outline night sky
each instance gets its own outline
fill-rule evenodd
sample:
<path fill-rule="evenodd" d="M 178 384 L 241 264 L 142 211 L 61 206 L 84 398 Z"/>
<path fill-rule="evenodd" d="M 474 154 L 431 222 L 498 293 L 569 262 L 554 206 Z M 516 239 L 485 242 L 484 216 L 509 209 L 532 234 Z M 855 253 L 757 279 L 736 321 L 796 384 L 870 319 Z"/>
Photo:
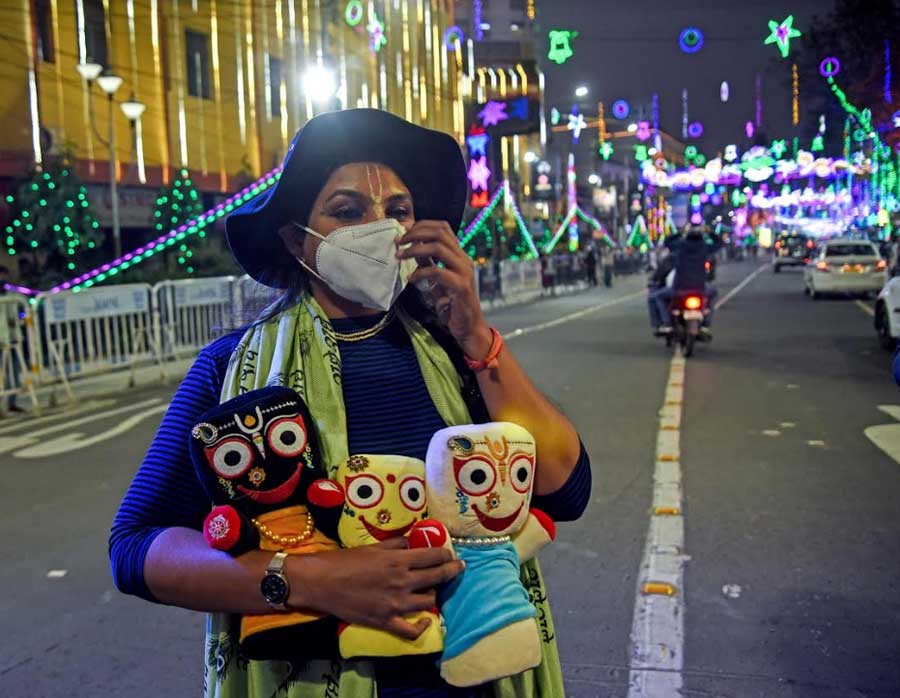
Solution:
<path fill-rule="evenodd" d="M 637 118 L 635 111 L 643 104 L 649 121 L 652 93 L 659 92 L 660 127 L 677 138 L 681 137 L 683 87 L 689 91 L 689 119 L 702 121 L 706 134 L 697 144 L 701 151 L 711 157 L 727 143 L 745 143 L 744 124 L 755 117 L 755 79 L 758 72 L 762 76 L 763 128 L 769 139 L 791 136 L 790 59 L 782 59 L 775 44 L 762 44 L 769 33 L 768 20 L 782 21 L 788 14 L 794 14 L 794 27 L 803 32 L 814 15 L 829 13 L 833 5 L 832 0 L 635 0 L 545 0 L 538 3 L 538 47 L 547 77 L 547 103 L 563 112 L 571 111 L 576 85 L 585 84 L 592 90 L 583 103 L 587 115 L 595 116 L 597 100 L 604 101 L 607 112 L 615 99 L 626 99 L 633 107 L 631 121 Z M 573 43 L 574 56 L 561 67 L 547 60 L 547 29 L 573 29 L 580 33 Z M 706 36 L 704 46 L 697 54 L 684 54 L 677 41 L 683 27 L 698 26 Z M 800 77 L 801 122 L 818 117 L 803 111 L 803 79 L 823 79 L 818 75 Z M 722 103 L 719 96 L 721 81 L 730 82 L 729 102 Z M 596 141 L 596 131 L 585 133 L 581 141 Z"/>

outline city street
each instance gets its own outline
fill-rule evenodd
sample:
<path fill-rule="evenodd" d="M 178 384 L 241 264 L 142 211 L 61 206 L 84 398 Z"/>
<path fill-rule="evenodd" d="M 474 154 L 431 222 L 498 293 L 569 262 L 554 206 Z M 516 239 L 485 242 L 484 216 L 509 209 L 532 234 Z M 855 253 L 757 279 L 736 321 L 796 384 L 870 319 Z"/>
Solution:
<path fill-rule="evenodd" d="M 900 431 L 900 393 L 890 373 L 890 354 L 879 348 L 870 315 L 871 301 L 836 299 L 814 301 L 803 295 L 801 272 L 788 269 L 775 276 L 764 254 L 755 262 L 721 264 L 717 282 L 721 304 L 711 345 L 702 344 L 686 363 L 680 453 L 685 562 L 682 587 L 673 590 L 684 620 L 683 637 L 668 649 L 679 656 L 682 696 L 734 698 L 896 698 L 900 693 L 900 454 L 883 452 L 864 432 L 875 425 Z M 69 412 L 0 421 L 0 468 L 4 481 L 4 512 L 11 529 L 4 538 L 0 583 L 4 618 L 0 635 L 0 696 L 6 698 L 199 696 L 204 622 L 200 614 L 153 605 L 120 594 L 113 588 L 107 557 L 107 535 L 115 510 L 150 441 L 175 385 L 171 384 L 103 399 L 86 399 Z M 625 698 L 628 694 L 638 582 L 652 511 L 660 409 L 664 406 L 672 354 L 648 330 L 643 274 L 617 278 L 614 287 L 498 310 L 489 316 L 534 380 L 575 422 L 591 456 L 594 482 L 591 505 L 579 522 L 559 525 L 557 540 L 541 554 L 570 698 Z"/>

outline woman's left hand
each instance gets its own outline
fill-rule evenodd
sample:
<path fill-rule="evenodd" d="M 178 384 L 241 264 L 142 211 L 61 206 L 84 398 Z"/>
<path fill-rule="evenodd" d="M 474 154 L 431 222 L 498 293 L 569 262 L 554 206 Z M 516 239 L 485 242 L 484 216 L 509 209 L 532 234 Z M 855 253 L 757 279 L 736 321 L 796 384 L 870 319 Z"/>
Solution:
<path fill-rule="evenodd" d="M 467 356 L 476 359 L 481 359 L 488 355 L 492 344 L 492 334 L 482 312 L 477 293 L 474 266 L 472 261 L 460 246 L 456 236 L 447 222 L 423 220 L 417 222 L 397 243 L 401 246 L 409 244 L 408 248 L 398 251 L 398 258 L 432 259 L 436 265 L 420 266 L 409 278 L 411 284 L 427 279 L 433 284 L 431 294 L 438 317 L 444 322 Z"/>

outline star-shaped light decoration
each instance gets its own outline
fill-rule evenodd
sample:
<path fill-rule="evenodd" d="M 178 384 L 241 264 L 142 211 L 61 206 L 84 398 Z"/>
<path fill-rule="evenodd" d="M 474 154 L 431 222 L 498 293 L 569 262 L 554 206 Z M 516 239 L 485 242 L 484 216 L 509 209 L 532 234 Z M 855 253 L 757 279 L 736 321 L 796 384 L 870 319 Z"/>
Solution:
<path fill-rule="evenodd" d="M 773 20 L 769 20 L 768 25 L 770 29 L 771 33 L 764 42 L 764 44 L 776 43 L 784 59 L 788 56 L 790 49 L 790 40 L 801 36 L 801 32 L 793 27 L 793 15 L 789 15 L 785 20 L 780 23 Z"/>
<path fill-rule="evenodd" d="M 603 157 L 604 161 L 608 161 L 613 153 L 614 149 L 613 144 L 607 141 L 600 145 L 598 153 Z"/>
<path fill-rule="evenodd" d="M 369 34 L 370 42 L 370 49 L 372 53 L 378 53 L 383 46 L 388 42 L 384 33 L 384 26 L 375 13 L 370 14 L 370 18 L 366 28 Z"/>
<path fill-rule="evenodd" d="M 586 126 L 586 122 L 583 114 L 577 113 L 569 114 L 567 128 L 573 132 L 573 142 L 578 142 L 581 132 Z"/>
<path fill-rule="evenodd" d="M 472 158 L 470 162 L 468 173 L 468 177 L 473 190 L 488 190 L 488 182 L 491 175 L 491 171 L 486 164 L 486 156 L 479 158 Z"/>
<path fill-rule="evenodd" d="M 466 136 L 466 141 L 471 158 L 477 155 L 486 156 L 486 150 L 489 139 L 488 134 L 480 134 Z"/>
<path fill-rule="evenodd" d="M 773 141 L 770 151 L 776 159 L 781 159 L 785 152 L 787 147 L 786 142 L 784 139 Z"/>
<path fill-rule="evenodd" d="M 506 112 L 506 103 L 491 100 L 487 102 L 482 110 L 478 114 L 484 127 L 496 125 L 503 121 L 507 120 L 509 116 Z"/>

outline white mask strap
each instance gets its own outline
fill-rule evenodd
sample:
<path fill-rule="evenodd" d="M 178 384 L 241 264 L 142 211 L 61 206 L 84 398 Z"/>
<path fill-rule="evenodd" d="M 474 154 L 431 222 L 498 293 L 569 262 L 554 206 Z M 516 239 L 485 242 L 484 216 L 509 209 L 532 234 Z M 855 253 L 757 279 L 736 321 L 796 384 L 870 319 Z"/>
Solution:
<path fill-rule="evenodd" d="M 314 276 L 324 284 L 328 285 L 324 278 L 319 273 L 315 271 L 309 266 L 305 262 L 301 257 L 295 257 L 296 261 L 308 272 Z M 325 241 L 325 237 L 308 227 L 295 221 L 290 221 L 296 226 L 302 229 L 322 241 Z"/>

